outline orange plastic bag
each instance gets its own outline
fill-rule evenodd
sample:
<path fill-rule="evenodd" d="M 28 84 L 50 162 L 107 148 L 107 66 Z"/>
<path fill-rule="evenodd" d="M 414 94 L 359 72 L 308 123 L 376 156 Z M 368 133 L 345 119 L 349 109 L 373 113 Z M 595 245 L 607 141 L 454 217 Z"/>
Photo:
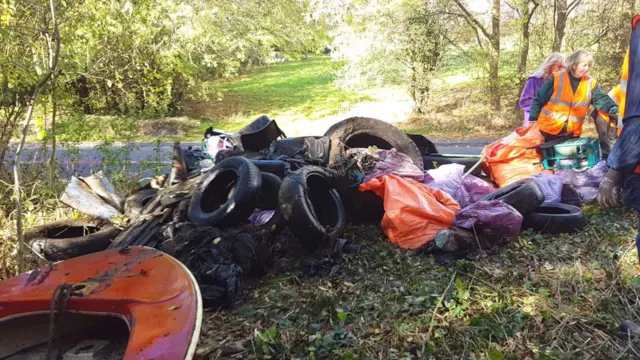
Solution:
<path fill-rule="evenodd" d="M 401 248 L 416 249 L 432 240 L 438 231 L 450 227 L 454 217 L 460 210 L 460 205 L 448 194 L 437 189 L 432 189 L 415 180 L 400 177 L 389 174 L 369 181 L 359 186 L 361 192 L 371 190 L 383 199 L 385 214 L 381 223 L 383 230 L 392 243 L 398 244 Z"/>
<path fill-rule="evenodd" d="M 486 146 L 481 153 L 486 156 L 482 164 L 483 171 L 491 177 L 491 178 L 498 186 L 503 187 L 515 181 L 530 177 L 531 175 L 545 171 L 541 163 L 542 160 L 540 155 L 535 147 L 545 142 L 539 130 L 538 123 L 529 126 L 517 128 L 514 132 L 507 136 Z"/>

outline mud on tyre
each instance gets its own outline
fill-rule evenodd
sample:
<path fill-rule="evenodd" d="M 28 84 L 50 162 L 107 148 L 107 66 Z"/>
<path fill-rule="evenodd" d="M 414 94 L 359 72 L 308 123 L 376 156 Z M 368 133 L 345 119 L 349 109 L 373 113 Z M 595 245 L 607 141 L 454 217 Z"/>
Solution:
<path fill-rule="evenodd" d="M 313 166 L 306 166 L 288 175 L 282 182 L 279 194 L 279 209 L 287 221 L 288 226 L 292 233 L 310 249 L 315 249 L 329 239 L 338 237 L 343 233 L 345 226 L 345 210 L 341 199 L 337 191 L 334 187 L 333 174 L 324 168 Z"/>
<path fill-rule="evenodd" d="M 335 124 L 329 128 L 325 135 L 330 138 L 330 146 L 329 163 L 332 164 L 349 148 L 366 148 L 370 146 L 376 146 L 380 149 L 389 149 L 394 148 L 399 152 L 403 153 L 410 157 L 414 164 L 422 170 L 423 164 L 421 154 L 416 143 L 412 140 L 403 132 L 392 125 L 377 119 L 362 117 L 351 117 Z"/>

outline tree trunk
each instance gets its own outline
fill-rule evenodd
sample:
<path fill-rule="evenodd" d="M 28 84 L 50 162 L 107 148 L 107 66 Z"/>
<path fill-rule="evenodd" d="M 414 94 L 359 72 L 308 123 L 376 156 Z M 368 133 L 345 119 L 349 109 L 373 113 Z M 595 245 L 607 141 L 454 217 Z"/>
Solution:
<path fill-rule="evenodd" d="M 561 49 L 563 40 L 565 33 L 566 23 L 568 16 L 568 11 L 567 0 L 555 0 L 554 6 L 554 10 L 556 15 L 555 21 L 554 36 L 553 46 L 552 48 L 553 52 L 559 52 Z"/>
<path fill-rule="evenodd" d="M 501 106 L 501 94 L 499 73 L 500 53 L 500 0 L 493 0 L 493 4 L 491 13 L 492 21 L 492 32 L 490 40 L 491 45 L 490 49 L 489 72 L 489 87 L 490 87 L 492 103 L 494 110 L 500 110 Z"/>
<path fill-rule="evenodd" d="M 534 2 L 534 6 L 530 11 L 529 6 L 529 0 L 522 3 L 521 11 L 520 11 L 523 17 L 521 25 L 522 33 L 520 55 L 517 70 L 520 77 L 519 84 L 520 89 L 524 87 L 527 77 L 526 70 L 530 45 L 530 24 L 534 13 L 539 5 Z M 515 112 L 520 111 L 519 104 L 519 99 L 517 99 L 515 105 Z"/>

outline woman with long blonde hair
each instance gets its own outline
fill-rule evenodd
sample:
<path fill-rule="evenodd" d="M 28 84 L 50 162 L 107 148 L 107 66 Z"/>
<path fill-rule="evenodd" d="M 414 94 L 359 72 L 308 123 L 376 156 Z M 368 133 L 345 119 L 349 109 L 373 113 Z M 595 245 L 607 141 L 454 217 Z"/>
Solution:
<path fill-rule="evenodd" d="M 566 69 L 555 73 L 547 80 L 543 84 L 534 98 L 529 113 L 531 122 L 537 121 L 541 133 L 547 142 L 564 137 L 580 137 L 582 132 L 582 126 L 591 106 L 607 114 L 618 116 L 618 105 L 605 93 L 601 89 L 596 80 L 590 77 L 589 73 L 593 65 L 593 57 L 588 51 L 581 49 L 576 51 L 568 57 L 565 65 Z"/>
<path fill-rule="evenodd" d="M 519 106 L 524 112 L 524 126 L 529 125 L 529 113 L 534 97 L 545 81 L 555 72 L 561 71 L 564 67 L 565 57 L 562 53 L 552 53 L 542 62 L 532 76 L 529 77 L 523 89 L 519 102 Z"/>

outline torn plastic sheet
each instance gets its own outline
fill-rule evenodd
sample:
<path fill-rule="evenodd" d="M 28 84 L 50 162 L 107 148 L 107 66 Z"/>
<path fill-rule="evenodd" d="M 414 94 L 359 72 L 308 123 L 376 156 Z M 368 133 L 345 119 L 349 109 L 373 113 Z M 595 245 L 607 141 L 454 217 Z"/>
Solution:
<path fill-rule="evenodd" d="M 83 181 L 73 176 L 70 181 L 61 197 L 62 202 L 83 213 L 103 220 L 112 220 L 119 212 L 119 211 L 93 192 L 90 186 Z"/>
<path fill-rule="evenodd" d="M 249 222 L 253 225 L 259 226 L 265 224 L 272 218 L 275 213 L 275 210 L 260 210 L 255 212 L 248 218 Z"/>
<path fill-rule="evenodd" d="M 124 203 L 125 199 L 118 193 L 103 172 L 100 170 L 99 172 L 87 177 L 80 177 L 81 180 L 89 186 L 92 191 L 117 210 L 122 213 L 124 209 Z"/>

